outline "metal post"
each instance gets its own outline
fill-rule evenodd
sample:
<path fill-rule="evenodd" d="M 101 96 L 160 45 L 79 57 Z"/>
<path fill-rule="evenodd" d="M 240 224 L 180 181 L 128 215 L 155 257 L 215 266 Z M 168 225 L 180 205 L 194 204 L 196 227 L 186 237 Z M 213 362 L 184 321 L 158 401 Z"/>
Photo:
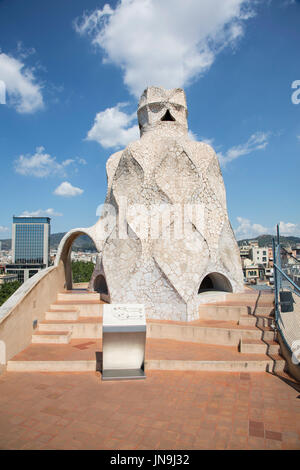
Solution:
<path fill-rule="evenodd" d="M 274 282 L 274 286 L 275 306 L 275 320 L 277 324 L 278 318 L 278 290 L 277 277 L 276 258 L 276 249 L 275 240 L 273 237 L 272 241 L 273 259 L 274 261 L 273 266 Z"/>
<path fill-rule="evenodd" d="M 281 270 L 281 252 L 280 237 L 279 226 L 277 223 L 277 254 L 278 260 L 277 258 L 275 262 Z M 277 280 L 278 278 L 278 290 L 279 292 L 282 287 L 282 279 L 280 274 L 278 272 Z"/>

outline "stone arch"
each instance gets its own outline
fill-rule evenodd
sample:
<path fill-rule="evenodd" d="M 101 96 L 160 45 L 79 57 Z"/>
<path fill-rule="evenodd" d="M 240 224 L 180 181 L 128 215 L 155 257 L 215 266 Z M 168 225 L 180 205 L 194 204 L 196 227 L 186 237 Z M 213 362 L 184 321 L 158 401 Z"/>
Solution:
<path fill-rule="evenodd" d="M 93 238 L 93 236 L 89 233 L 88 229 L 73 229 L 66 234 L 62 239 L 59 245 L 55 263 L 58 266 L 61 262 L 64 264 L 65 276 L 65 287 L 68 291 L 72 289 L 72 273 L 71 258 L 72 244 L 79 236 L 86 235 L 92 240 L 96 247 L 98 246 Z"/>
<path fill-rule="evenodd" d="M 199 287 L 198 294 L 208 291 L 214 291 L 233 292 L 232 286 L 231 283 L 227 277 L 220 273 L 216 272 L 213 272 L 208 274 L 203 278 Z"/>

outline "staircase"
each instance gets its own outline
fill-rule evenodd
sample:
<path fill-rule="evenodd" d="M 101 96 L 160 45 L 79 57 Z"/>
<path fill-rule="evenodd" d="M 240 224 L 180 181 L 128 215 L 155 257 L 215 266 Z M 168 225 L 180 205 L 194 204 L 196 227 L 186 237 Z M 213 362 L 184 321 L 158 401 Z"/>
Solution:
<path fill-rule="evenodd" d="M 71 339 L 84 338 L 100 338 L 102 334 L 102 312 L 103 304 L 98 293 L 91 293 L 84 290 L 57 293 L 57 301 L 51 305 L 49 309 L 45 314 L 45 320 L 39 323 L 38 330 L 32 335 L 32 343 L 38 344 L 42 343 L 53 344 L 66 344 L 70 343 Z"/>
<path fill-rule="evenodd" d="M 274 327 L 273 308 L 273 294 L 263 293 L 258 297 L 258 293 L 253 292 L 252 294 L 237 294 L 229 301 L 210 304 L 202 304 L 199 308 L 199 320 L 189 323 L 154 321 L 148 321 L 147 336 L 154 339 L 169 342 L 169 349 L 161 350 L 159 359 L 147 359 L 147 368 L 205 370 L 234 371 L 238 372 L 245 371 L 251 372 L 260 371 L 280 372 L 284 370 L 285 362 L 280 355 L 280 349 Z M 197 343 L 197 348 L 191 347 L 193 343 Z M 189 350 L 191 354 L 183 354 Z M 185 355 L 184 359 L 179 357 Z"/>
<path fill-rule="evenodd" d="M 284 370 L 285 363 L 280 354 L 280 347 L 276 340 L 276 333 L 273 327 L 273 295 L 264 293 L 258 298 L 257 291 L 246 294 L 234 294 L 230 301 L 211 304 L 202 304 L 199 308 L 199 319 L 188 323 L 147 319 L 146 369 L 177 370 L 203 370 L 207 371 L 256 372 L 262 371 L 279 372 Z M 37 329 L 32 336 L 32 344 L 8 362 L 7 371 L 74 371 L 79 372 L 97 370 L 101 368 L 102 334 L 102 314 L 103 304 L 98 293 L 91 293 L 83 289 L 58 293 L 56 301 L 45 314 L 45 320 L 39 323 Z"/>

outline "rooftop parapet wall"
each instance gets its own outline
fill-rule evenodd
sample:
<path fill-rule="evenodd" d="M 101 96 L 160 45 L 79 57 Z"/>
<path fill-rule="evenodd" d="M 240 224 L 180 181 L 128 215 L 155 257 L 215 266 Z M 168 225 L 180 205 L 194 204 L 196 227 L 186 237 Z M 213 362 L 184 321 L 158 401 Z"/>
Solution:
<path fill-rule="evenodd" d="M 51 304 L 55 301 L 58 292 L 64 289 L 65 279 L 64 265 L 60 262 L 59 266 L 51 267 L 41 271 L 24 283 L 0 308 L 0 365 L 6 364 L 11 358 L 28 346 L 31 342 L 33 330 L 33 320 L 41 321 L 45 319 L 45 313 Z"/>
<path fill-rule="evenodd" d="M 300 311 L 300 297 L 293 293 L 292 299 L 293 297 L 292 311 L 281 312 L 281 319 L 279 322 L 280 328 L 278 337 L 281 348 L 282 356 L 286 359 L 288 372 L 300 382 Z"/>

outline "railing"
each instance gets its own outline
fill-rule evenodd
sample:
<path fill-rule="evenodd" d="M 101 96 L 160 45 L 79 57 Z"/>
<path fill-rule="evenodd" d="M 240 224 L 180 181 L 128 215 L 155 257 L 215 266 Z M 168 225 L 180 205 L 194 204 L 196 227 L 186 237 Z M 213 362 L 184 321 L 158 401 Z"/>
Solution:
<path fill-rule="evenodd" d="M 281 246 L 280 241 L 279 228 L 277 225 L 277 237 L 273 239 L 274 280 L 275 308 L 275 318 L 276 326 L 292 358 L 292 363 L 296 366 L 300 364 L 300 274 L 300 263 L 297 259 Z M 293 259 L 293 263 L 285 261 L 283 254 Z"/>
<path fill-rule="evenodd" d="M 295 257 L 290 253 L 283 247 L 281 247 L 281 262 L 282 270 L 300 289 L 300 260 Z"/>

